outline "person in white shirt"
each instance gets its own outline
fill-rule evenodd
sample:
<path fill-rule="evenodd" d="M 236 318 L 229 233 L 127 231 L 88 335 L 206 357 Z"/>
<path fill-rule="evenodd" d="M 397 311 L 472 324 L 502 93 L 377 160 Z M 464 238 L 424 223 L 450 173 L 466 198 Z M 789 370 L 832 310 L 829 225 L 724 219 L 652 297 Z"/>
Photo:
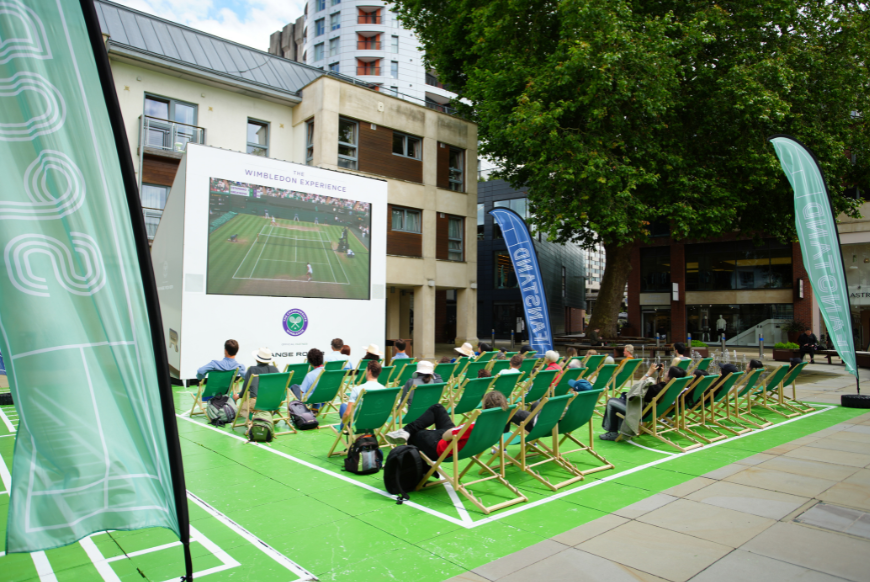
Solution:
<path fill-rule="evenodd" d="M 313 277 L 313 271 L 312 267 L 310 263 L 307 263 L 307 270 L 308 280 L 306 281 L 311 281 Z"/>
<path fill-rule="evenodd" d="M 521 355 L 517 354 L 512 356 L 510 360 L 510 367 L 499 372 L 498 375 L 507 374 L 520 374 L 520 367 L 525 359 Z"/>
<path fill-rule="evenodd" d="M 324 355 L 324 361 L 327 362 L 339 360 L 347 360 L 348 358 L 341 353 L 341 349 L 344 344 L 343 340 L 339 338 L 335 338 L 330 342 L 331 351 L 326 352 Z"/>
<path fill-rule="evenodd" d="M 342 428 L 352 417 L 356 402 L 363 390 L 368 391 L 377 390 L 385 388 L 377 380 L 382 368 L 381 364 L 376 360 L 370 360 L 366 369 L 366 382 L 352 387 L 351 391 L 348 398 L 348 403 L 341 405 L 339 411 L 342 422 Z"/>

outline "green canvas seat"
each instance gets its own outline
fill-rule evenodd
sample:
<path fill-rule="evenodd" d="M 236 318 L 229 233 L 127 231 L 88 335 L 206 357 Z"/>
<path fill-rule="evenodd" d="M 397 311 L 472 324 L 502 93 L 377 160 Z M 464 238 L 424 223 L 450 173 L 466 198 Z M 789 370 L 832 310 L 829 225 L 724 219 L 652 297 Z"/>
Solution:
<path fill-rule="evenodd" d="M 615 467 L 594 449 L 593 426 L 591 419 L 594 414 L 596 405 L 603 391 L 602 389 L 578 392 L 569 403 L 565 412 L 558 424 L 551 451 L 552 455 L 562 460 L 565 465 L 572 465 L 581 475 L 585 475 L 614 468 Z M 579 470 L 573 462 L 568 459 L 567 455 L 576 452 L 587 452 L 603 464 L 587 470 Z M 588 427 L 588 445 L 579 440 L 573 433 L 584 426 Z M 573 477 L 566 482 L 554 484 L 557 489 L 576 481 Z M 565 446 L 569 441 L 575 443 L 578 448 L 566 450 Z"/>
<path fill-rule="evenodd" d="M 362 389 L 355 404 L 352 414 L 352 419 L 343 430 L 336 430 L 334 426 L 330 427 L 337 433 L 336 438 L 328 453 L 328 457 L 335 455 L 346 455 L 347 451 L 359 435 L 371 434 L 377 438 L 381 446 L 387 446 L 382 434 L 384 428 L 395 414 L 397 402 L 401 393 L 401 387 L 383 388 L 367 391 Z M 334 452 L 340 442 L 344 442 L 345 448 L 339 452 Z"/>
<path fill-rule="evenodd" d="M 762 368 L 751 371 L 746 380 L 738 389 L 735 394 L 733 407 L 735 416 L 738 422 L 756 429 L 766 428 L 774 423 L 752 412 L 752 404 L 753 402 L 752 393 L 761 379 L 762 373 L 766 370 Z"/>
<path fill-rule="evenodd" d="M 523 373 L 526 378 L 529 378 L 536 366 L 538 362 L 535 358 L 527 358 L 523 360 L 523 361 L 519 369 Z"/>
<path fill-rule="evenodd" d="M 521 406 L 524 407 L 528 404 L 535 402 L 546 396 L 549 391 L 551 385 L 555 378 L 558 371 L 554 370 L 538 372 L 526 385 L 528 390 L 521 395 Z"/>
<path fill-rule="evenodd" d="M 690 368 L 691 371 L 698 370 L 706 371 L 709 367 L 709 366 L 713 361 L 713 357 L 707 357 L 709 358 L 704 358 L 698 361 L 696 365 L 692 368 Z"/>
<path fill-rule="evenodd" d="M 474 360 L 477 362 L 483 362 L 485 363 L 491 361 L 492 359 L 498 352 L 497 350 L 493 351 L 483 352 Z"/>
<path fill-rule="evenodd" d="M 520 373 L 513 373 L 509 374 L 503 374 L 496 376 L 494 381 L 491 386 L 493 390 L 495 390 L 503 394 L 508 402 L 511 402 L 513 393 L 520 379 L 523 375 Z"/>
<path fill-rule="evenodd" d="M 724 377 L 715 377 L 718 382 L 714 382 L 713 386 L 705 392 L 701 399 L 691 408 L 684 412 L 684 424 L 688 425 L 694 423 L 695 427 L 702 426 L 714 436 L 708 434 L 702 435 L 696 431 L 690 434 L 707 443 L 711 443 L 728 437 L 721 431 L 724 430 L 734 435 L 747 431 L 743 429 L 736 429 L 728 426 L 721 421 L 723 414 L 720 409 L 722 400 L 727 403 L 727 398 L 736 382 L 743 376 L 744 372 L 730 373 Z"/>
<path fill-rule="evenodd" d="M 389 384 L 396 385 L 402 375 L 406 369 L 410 369 L 412 374 L 416 369 L 416 358 L 393 358 L 390 364 L 393 368 L 393 374 L 388 379 Z M 410 365 L 410 368 L 406 367 Z"/>
<path fill-rule="evenodd" d="M 204 381 L 198 387 L 196 394 L 192 394 L 194 401 L 190 413 L 190 417 L 200 414 L 206 414 L 206 403 L 215 396 L 224 395 L 232 395 L 234 386 L 240 377 L 238 369 L 222 371 L 213 370 L 208 372 Z"/>
<path fill-rule="evenodd" d="M 796 399 L 796 380 L 799 375 L 807 364 L 806 362 L 801 362 L 788 372 L 780 384 L 777 391 L 778 399 L 777 405 L 782 409 L 793 412 L 789 414 L 783 416 L 792 417 L 814 411 L 814 407 L 805 404 Z M 792 397 L 785 396 L 785 386 L 792 385 Z"/>
<path fill-rule="evenodd" d="M 635 371 L 640 364 L 642 360 L 635 358 L 623 360 L 619 365 L 619 368 L 614 376 L 614 379 L 612 385 L 612 396 L 618 396 L 627 383 L 628 385 L 633 379 Z"/>
<path fill-rule="evenodd" d="M 504 468 L 504 458 L 500 454 L 499 471 L 494 470 L 480 460 L 480 455 L 497 446 L 502 450 L 501 444 L 504 436 L 504 428 L 517 407 L 512 406 L 505 410 L 495 408 L 484 410 L 475 410 L 471 416 L 438 459 L 429 459 L 421 452 L 421 456 L 430 467 L 418 485 L 416 490 L 424 490 L 450 482 L 454 490 L 464 496 L 487 515 L 493 511 L 529 500 L 505 479 Z M 474 484 L 495 481 L 507 489 L 512 496 L 504 501 L 487 506 L 475 497 L 468 487 Z M 464 478 L 473 467 L 478 467 L 489 476 L 469 482 L 463 482 Z M 471 434 L 462 449 L 458 451 L 458 443 L 470 429 Z M 437 471 L 442 478 L 431 482 L 427 480 Z M 471 461 L 460 471 L 459 462 L 467 459 Z M 491 487 L 486 490 L 487 495 L 495 495 Z"/>
<path fill-rule="evenodd" d="M 419 384 L 412 386 L 397 408 L 395 419 L 394 426 L 403 426 L 409 424 L 415 420 L 433 405 L 439 403 L 447 386 L 446 382 L 441 383 Z"/>
<path fill-rule="evenodd" d="M 242 418 L 242 410 L 248 409 L 251 415 L 256 412 L 266 412 L 272 415 L 273 422 L 275 426 L 282 420 L 286 423 L 289 430 L 278 432 L 276 427 L 275 436 L 296 432 L 287 413 L 287 402 L 289 398 L 289 389 L 292 372 L 265 374 L 258 375 L 254 374 L 250 377 L 238 407 L 239 412 L 231 425 L 233 429 L 240 425 L 247 425 L 248 418 Z M 258 379 L 257 394 L 256 398 L 250 399 L 250 385 L 256 377 Z"/>
<path fill-rule="evenodd" d="M 383 366 L 377 380 L 382 386 L 387 386 L 389 377 L 393 373 L 394 367 L 392 366 Z"/>
<path fill-rule="evenodd" d="M 562 373 L 557 384 L 553 389 L 553 396 L 559 396 L 566 395 L 571 389 L 568 381 L 579 379 L 585 369 L 579 368 L 569 368 Z"/>
<path fill-rule="evenodd" d="M 677 367 L 683 370 L 688 370 L 692 362 L 692 360 L 688 359 L 682 359 L 677 362 L 676 368 Z"/>
<path fill-rule="evenodd" d="M 489 362 L 481 362 L 470 362 L 467 366 L 464 373 L 464 377 L 470 379 L 477 378 L 480 370 L 484 370 L 487 366 Z"/>
<path fill-rule="evenodd" d="M 507 359 L 503 360 L 493 360 L 489 369 L 493 376 L 497 376 L 501 371 L 506 370 L 510 367 L 510 361 Z"/>
<path fill-rule="evenodd" d="M 451 404 L 449 411 L 454 423 L 456 423 L 456 415 L 465 416 L 481 406 L 482 399 L 492 381 L 492 378 L 475 378 L 465 380 L 460 388 L 456 389 L 451 397 Z"/>
<path fill-rule="evenodd" d="M 678 423 L 675 419 L 676 413 L 676 401 L 679 394 L 685 390 L 694 379 L 693 375 L 680 378 L 671 379 L 665 387 L 643 408 L 639 428 L 640 432 L 638 436 L 649 435 L 663 443 L 675 448 L 681 452 L 685 452 L 704 446 L 693 437 L 680 431 Z M 689 440 L 691 444 L 683 446 L 674 442 L 665 436 L 671 434 L 677 434 Z M 623 434 L 619 434 L 617 441 L 623 439 Z M 617 413 L 620 418 L 624 418 L 623 414 Z"/>
<path fill-rule="evenodd" d="M 291 364 L 286 365 L 283 371 L 285 372 L 292 372 L 297 384 L 301 384 L 302 381 L 307 374 L 311 370 L 310 365 L 306 362 L 303 363 Z"/>
<path fill-rule="evenodd" d="M 519 354 L 519 352 L 518 351 L 515 351 L 511 352 L 506 352 L 505 354 L 505 358 L 506 360 L 510 360 L 513 356 Z"/>
<path fill-rule="evenodd" d="M 412 377 L 415 373 L 417 368 L 416 363 L 402 365 L 399 371 L 393 373 L 393 378 L 390 382 L 390 387 L 403 387 Z M 442 378 L 445 382 L 447 380 Z"/>
<path fill-rule="evenodd" d="M 583 365 L 587 371 L 584 375 L 584 378 L 588 379 L 596 374 L 599 368 L 604 362 L 607 356 L 603 354 L 595 354 L 593 355 L 587 355 L 583 361 Z"/>
<path fill-rule="evenodd" d="M 606 389 L 619 366 L 616 364 L 606 364 L 601 366 L 593 382 L 593 390 L 601 390 Z"/>
<path fill-rule="evenodd" d="M 347 359 L 343 360 L 337 360 L 333 361 L 325 362 L 324 367 L 327 371 L 343 370 L 347 364 Z"/>
<path fill-rule="evenodd" d="M 440 375 L 443 381 L 449 383 L 453 378 L 454 372 L 457 367 L 457 363 L 438 363 L 434 369 L 434 373 Z"/>
<path fill-rule="evenodd" d="M 345 374 L 343 370 L 329 371 L 323 370 L 319 375 L 311 389 L 303 396 L 302 401 L 311 408 L 317 417 L 321 417 L 327 412 L 329 407 L 332 406 L 342 387 Z"/>

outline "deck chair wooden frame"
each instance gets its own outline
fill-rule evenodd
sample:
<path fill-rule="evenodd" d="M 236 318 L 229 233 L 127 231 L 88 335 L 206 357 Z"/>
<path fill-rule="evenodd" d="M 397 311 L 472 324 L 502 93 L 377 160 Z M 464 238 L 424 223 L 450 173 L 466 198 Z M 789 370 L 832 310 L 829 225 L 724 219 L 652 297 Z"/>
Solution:
<path fill-rule="evenodd" d="M 475 410 L 444 451 L 437 459 L 430 459 L 421 451 L 420 456 L 430 466 L 415 490 L 429 489 L 448 482 L 454 490 L 470 501 L 485 514 L 520 503 L 525 502 L 529 499 L 506 480 L 504 455 L 500 453 L 498 472 L 480 460 L 480 456 L 496 446 L 503 451 L 504 428 L 516 409 L 515 405 L 505 410 L 494 408 L 486 410 Z M 506 501 L 489 506 L 483 505 L 468 488 L 472 485 L 495 480 L 510 491 L 513 496 Z M 463 483 L 463 478 L 475 466 L 487 473 L 486 477 Z M 458 450 L 458 443 L 469 430 L 473 431 L 462 449 Z M 459 470 L 459 462 L 467 459 L 469 461 L 463 470 Z M 437 471 L 441 478 L 430 482 L 429 478 Z"/>
<path fill-rule="evenodd" d="M 684 411 L 683 416 L 683 427 L 702 427 L 715 436 L 700 436 L 701 440 L 709 444 L 729 437 L 722 430 L 734 436 L 748 432 L 746 428 L 739 425 L 735 427 L 727 425 L 722 419 L 727 415 L 721 410 L 722 406 L 728 406 L 729 397 L 736 382 L 740 380 L 745 372 L 735 372 L 723 377 L 721 375 L 715 378 L 721 381 L 718 386 L 707 390 L 691 409 Z M 698 431 L 694 431 L 690 433 L 699 437 Z"/>
<path fill-rule="evenodd" d="M 508 402 L 512 401 L 513 394 L 523 375 L 522 373 L 505 373 L 494 377 L 490 388 L 502 393 Z"/>
<path fill-rule="evenodd" d="M 196 394 L 191 394 L 193 398 L 193 404 L 189 416 L 192 417 L 195 415 L 206 414 L 207 401 L 216 396 L 223 395 L 228 395 L 232 396 L 235 386 L 240 378 L 238 368 L 231 370 L 214 370 L 207 372 L 204 382 L 200 382 Z"/>
<path fill-rule="evenodd" d="M 391 420 L 393 429 L 410 423 L 417 419 L 421 415 L 431 406 L 440 402 L 447 387 L 447 382 L 435 383 L 434 382 L 427 384 L 423 383 L 413 385 L 404 397 L 399 396 L 399 403 Z M 401 390 L 403 386 L 397 386 Z"/>
<path fill-rule="evenodd" d="M 393 373 L 395 368 L 392 366 L 383 366 L 379 375 L 377 379 L 378 383 L 385 387 L 388 387 L 390 377 Z"/>
<path fill-rule="evenodd" d="M 527 358 L 523 360 L 523 361 L 519 369 L 524 375 L 527 379 L 534 375 L 536 372 L 538 361 L 532 358 Z"/>
<path fill-rule="evenodd" d="M 766 378 L 759 388 L 753 395 L 753 406 L 759 407 L 774 413 L 785 418 L 791 418 L 801 415 L 786 406 L 786 413 L 779 409 L 779 396 L 783 382 L 790 374 L 791 370 L 787 363 L 777 368 L 775 372 Z M 803 362 L 798 365 L 806 365 Z"/>
<path fill-rule="evenodd" d="M 558 424 L 554 433 L 552 453 L 562 459 L 564 463 L 574 465 L 565 455 L 577 452 L 586 452 L 602 463 L 601 466 L 585 470 L 579 470 L 579 474 L 585 475 L 614 468 L 615 467 L 594 449 L 594 437 L 592 419 L 597 403 L 604 389 L 584 391 L 577 393 L 569 403 L 564 414 Z M 584 426 L 588 427 L 588 445 L 579 440 L 573 433 Z M 578 447 L 566 451 L 565 446 L 570 441 Z M 564 485 L 556 484 L 557 489 Z"/>
<path fill-rule="evenodd" d="M 664 388 L 643 408 L 639 428 L 641 435 L 651 436 L 663 443 L 674 448 L 683 453 L 704 446 L 688 434 L 680 431 L 676 417 L 676 398 L 689 384 L 694 379 L 690 375 L 682 378 L 672 378 Z M 665 437 L 670 433 L 675 433 L 691 441 L 690 445 L 684 447 Z M 617 416 L 624 420 L 624 415 L 617 412 Z M 620 433 L 616 440 L 621 440 L 624 436 Z"/>
<path fill-rule="evenodd" d="M 232 424 L 231 430 L 241 425 L 247 426 L 249 418 L 243 418 L 240 424 L 239 420 L 246 403 L 248 403 L 248 413 L 252 415 L 257 412 L 269 412 L 272 416 L 273 426 L 282 420 L 287 424 L 289 430 L 280 432 L 275 428 L 274 437 L 286 434 L 293 434 L 297 432 L 290 419 L 287 410 L 290 392 L 289 387 L 294 372 L 280 372 L 269 374 L 251 374 L 238 407 L 238 412 Z M 250 387 L 255 377 L 258 381 L 257 398 L 249 399 Z"/>
<path fill-rule="evenodd" d="M 391 360 L 391 365 L 393 368 L 393 372 L 387 380 L 388 384 L 386 385 L 393 387 L 400 384 L 399 383 L 401 376 L 408 370 L 407 366 L 411 365 L 412 366 L 411 370 L 416 371 L 416 358 L 395 358 Z M 410 375 L 414 375 L 412 371 Z"/>
<path fill-rule="evenodd" d="M 806 362 L 802 362 L 790 370 L 778 387 L 778 402 L 779 406 L 792 410 L 800 415 L 815 411 L 814 407 L 805 404 L 798 400 L 796 396 L 796 379 L 800 373 L 807 364 Z M 792 397 L 785 396 L 785 389 L 788 385 L 792 385 Z"/>
<path fill-rule="evenodd" d="M 479 371 L 486 369 L 490 362 L 480 362 L 476 361 L 474 362 L 469 362 L 465 369 L 463 373 L 464 377 L 468 379 L 473 379 L 478 377 Z"/>
<path fill-rule="evenodd" d="M 677 367 L 688 372 L 689 369 L 692 363 L 692 359 L 681 359 L 677 362 L 676 367 Z"/>
<path fill-rule="evenodd" d="M 634 372 L 640 364 L 641 360 L 637 358 L 633 358 L 629 359 L 625 359 L 618 364 L 619 368 L 614 375 L 611 384 L 611 397 L 617 397 L 625 385 L 633 380 Z"/>
<path fill-rule="evenodd" d="M 681 431 L 692 435 L 695 439 L 708 444 L 725 437 L 717 431 L 713 434 L 717 435 L 711 438 L 706 436 L 695 430 L 698 427 L 704 426 L 703 420 L 694 421 L 694 417 L 688 417 L 687 401 L 691 395 L 691 411 L 701 414 L 703 419 L 704 412 L 702 400 L 705 394 L 710 388 L 721 376 L 711 375 L 700 377 L 678 396 L 680 427 Z"/>
<path fill-rule="evenodd" d="M 496 359 L 490 361 L 490 367 L 487 368 L 493 376 L 497 376 L 501 371 L 506 370 L 510 367 L 510 360 L 494 360 Z"/>
<path fill-rule="evenodd" d="M 710 364 L 715 358 L 710 357 L 706 358 L 702 358 L 688 368 L 688 373 L 691 374 L 696 370 L 706 371 Z"/>
<path fill-rule="evenodd" d="M 489 351 L 480 353 L 475 359 L 475 362 L 487 362 L 491 361 L 498 352 L 498 349 L 493 351 Z"/>
<path fill-rule="evenodd" d="M 551 393 L 552 396 L 561 396 L 569 393 L 571 389 L 569 382 L 572 380 L 577 380 L 581 378 L 584 370 L 581 368 L 570 368 L 565 370 L 560 374 L 556 385 L 552 386 Z"/>
<path fill-rule="evenodd" d="M 302 402 L 312 408 L 312 411 L 319 420 L 331 409 L 336 410 L 335 402 L 339 394 L 342 390 L 345 373 L 343 370 L 330 371 L 322 370 L 308 392 L 302 395 Z M 318 409 L 311 405 L 318 404 L 323 405 Z M 322 424 L 317 428 L 323 428 Z"/>
<path fill-rule="evenodd" d="M 522 408 L 526 408 L 527 404 L 530 405 L 544 397 L 548 394 L 558 372 L 557 370 L 547 370 L 539 372 L 524 384 L 520 396 L 519 401 Z"/>
<path fill-rule="evenodd" d="M 328 371 L 340 370 L 344 370 L 344 369 L 347 364 L 348 360 L 344 359 L 345 360 L 336 360 L 324 362 L 324 369 Z"/>
<path fill-rule="evenodd" d="M 401 394 L 401 388 L 383 388 L 369 391 L 361 390 L 353 409 L 351 419 L 343 429 L 336 429 L 334 425 L 329 426 L 336 433 L 336 437 L 328 453 L 328 458 L 337 455 L 346 456 L 349 449 L 358 437 L 365 434 L 373 434 L 378 441 L 380 447 L 390 447 L 383 436 L 384 428 L 391 426 L 391 420 L 395 415 L 397 403 Z M 336 448 L 342 441 L 345 446 L 344 450 L 336 452 Z"/>
<path fill-rule="evenodd" d="M 416 372 L 416 362 L 405 364 L 399 371 L 393 374 L 393 378 L 391 378 L 388 387 L 403 387 L 411 378 Z"/>
<path fill-rule="evenodd" d="M 738 382 L 732 390 L 733 394 L 731 408 L 736 422 L 755 429 L 760 429 L 772 425 L 773 423 L 756 414 L 752 413 L 752 402 L 751 393 L 760 379 L 764 369 L 760 368 L 751 370 L 749 374 L 744 376 L 744 382 Z M 741 400 L 744 402 L 741 407 Z"/>
<path fill-rule="evenodd" d="M 448 391 L 449 395 L 449 412 L 452 421 L 456 424 L 456 415 L 464 416 L 468 415 L 481 406 L 483 397 L 490 386 L 492 382 L 492 378 L 475 378 L 464 380 L 460 387 L 452 391 Z"/>
<path fill-rule="evenodd" d="M 467 367 L 473 360 L 473 358 L 463 356 L 456 358 L 456 369 L 454 370 L 453 377 L 454 382 L 464 377 L 465 371 Z"/>
<path fill-rule="evenodd" d="M 434 368 L 434 373 L 435 373 L 441 376 L 443 381 L 448 383 L 452 382 L 455 371 L 457 364 L 455 363 L 437 363 Z"/>
<path fill-rule="evenodd" d="M 606 405 L 607 397 L 609 393 L 608 388 L 614 375 L 619 367 L 619 364 L 602 364 L 593 382 L 592 391 L 600 391 L 598 406 L 602 409 L 594 413 L 602 418 L 604 413 L 603 409 Z"/>

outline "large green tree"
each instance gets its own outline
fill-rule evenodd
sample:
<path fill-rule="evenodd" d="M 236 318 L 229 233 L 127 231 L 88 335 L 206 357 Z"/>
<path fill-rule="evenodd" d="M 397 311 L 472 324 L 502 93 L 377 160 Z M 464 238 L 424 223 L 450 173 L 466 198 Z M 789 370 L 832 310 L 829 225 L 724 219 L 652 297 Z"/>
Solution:
<path fill-rule="evenodd" d="M 558 242 L 603 243 L 608 255 L 593 325 L 614 336 L 618 310 L 631 267 L 629 259 L 632 246 L 649 238 L 652 226 L 665 226 L 676 239 L 709 237 L 735 231 L 758 239 L 762 234 L 792 241 L 795 236 L 791 192 L 767 138 L 774 133 L 791 134 L 809 146 L 821 160 L 836 211 L 856 216 L 858 203 L 843 196 L 845 189 L 869 182 L 867 113 L 870 45 L 870 21 L 866 2 L 777 0 L 706 2 L 691 0 L 395 0 L 391 5 L 420 38 L 429 66 L 462 97 L 455 103 L 461 114 L 479 123 L 480 153 L 498 161 L 504 179 L 529 189 L 535 226 Z"/>

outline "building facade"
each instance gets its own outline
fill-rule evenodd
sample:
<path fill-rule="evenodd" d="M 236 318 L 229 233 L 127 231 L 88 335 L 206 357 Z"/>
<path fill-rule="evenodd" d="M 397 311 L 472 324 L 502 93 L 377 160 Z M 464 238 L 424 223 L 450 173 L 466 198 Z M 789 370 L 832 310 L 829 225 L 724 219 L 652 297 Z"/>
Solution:
<path fill-rule="evenodd" d="M 479 182 L 477 196 L 478 293 L 478 333 L 481 338 L 488 338 L 495 334 L 496 339 L 506 339 L 520 328 L 527 330 L 519 285 L 500 229 L 488 212 L 497 207 L 510 208 L 523 217 L 529 217 L 527 192 L 515 190 L 504 180 Z M 538 233 L 534 242 L 546 291 L 550 321 L 554 334 L 583 332 L 585 309 L 585 284 L 584 251 L 577 245 L 552 243 L 545 240 Z M 524 323 L 518 326 L 519 319 Z"/>
<path fill-rule="evenodd" d="M 311 67 L 259 51 L 108 2 L 96 2 L 140 186 L 143 210 L 153 237 L 186 143 L 191 141 L 230 150 L 383 179 L 388 183 L 389 232 L 372 234 L 387 237 L 387 327 L 373 337 L 412 338 L 416 357 L 434 357 L 436 293 L 452 293 L 457 314 L 453 342 L 476 341 L 477 307 L 477 242 L 474 222 L 477 200 L 477 181 L 465 169 L 476 167 L 477 130 L 474 124 L 421 105 L 398 99 Z M 420 316 L 414 319 L 411 305 Z"/>
<path fill-rule="evenodd" d="M 271 35 L 269 52 L 331 72 L 354 77 L 376 86 L 378 90 L 443 111 L 449 111 L 449 100 L 455 96 L 423 64 L 423 53 L 414 34 L 401 26 L 395 13 L 389 10 L 384 1 L 358 0 L 307 0 L 302 17 Z"/>

